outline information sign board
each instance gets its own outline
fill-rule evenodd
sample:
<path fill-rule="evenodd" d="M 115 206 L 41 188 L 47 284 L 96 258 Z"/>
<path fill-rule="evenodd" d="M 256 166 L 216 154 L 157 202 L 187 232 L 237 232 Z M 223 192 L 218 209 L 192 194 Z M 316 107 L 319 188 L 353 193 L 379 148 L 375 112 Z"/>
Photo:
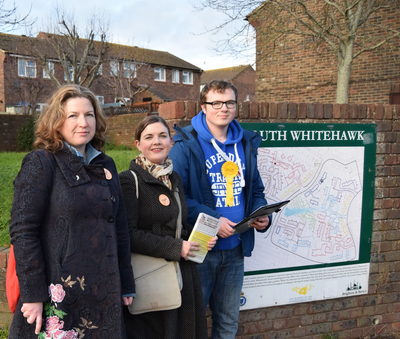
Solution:
<path fill-rule="evenodd" d="M 258 152 L 258 166 L 265 188 L 265 195 L 269 204 L 286 200 L 291 200 L 280 212 L 274 214 L 272 225 L 266 233 L 256 232 L 256 243 L 252 257 L 245 258 L 245 276 L 241 299 L 241 310 L 327 299 L 363 294 L 368 292 L 374 196 L 376 145 L 376 124 L 349 124 L 241 123 L 244 129 L 258 131 L 263 139 Z"/>

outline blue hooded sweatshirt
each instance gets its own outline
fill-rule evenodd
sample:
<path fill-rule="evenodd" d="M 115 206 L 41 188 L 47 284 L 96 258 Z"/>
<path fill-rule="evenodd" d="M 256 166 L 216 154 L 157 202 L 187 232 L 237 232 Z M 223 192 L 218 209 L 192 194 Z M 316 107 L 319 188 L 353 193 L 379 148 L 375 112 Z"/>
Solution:
<path fill-rule="evenodd" d="M 214 201 L 214 197 L 208 179 L 204 153 L 199 142 L 197 132 L 192 125 L 187 126 L 182 128 L 174 124 L 174 129 L 177 134 L 173 137 L 174 143 L 169 155 L 173 162 L 174 169 L 182 178 L 188 210 L 188 216 L 187 220 L 189 228 L 193 227 L 199 213 L 205 213 L 219 219 L 221 215 L 216 209 Z M 243 137 L 241 142 L 244 150 L 245 156 L 244 163 L 246 168 L 245 173 L 245 182 L 244 193 L 246 202 L 245 207 L 245 216 L 247 216 L 258 208 L 267 204 L 264 193 L 264 186 L 257 167 L 257 150 L 261 140 L 261 136 L 254 131 L 243 130 Z M 255 239 L 254 235 L 255 230 L 252 228 L 240 234 L 240 238 L 243 256 L 250 257 L 254 247 Z M 257 232 L 265 233 L 268 228 Z"/>
<path fill-rule="evenodd" d="M 196 130 L 198 141 L 204 153 L 208 180 L 214 196 L 215 209 L 224 217 L 236 223 L 242 220 L 245 216 L 245 207 L 244 182 L 241 186 L 241 179 L 245 174 L 245 159 L 243 146 L 241 141 L 243 137 L 243 131 L 240 125 L 234 120 L 229 124 L 226 141 L 222 143 L 215 139 L 209 130 L 206 120 L 206 115 L 202 111 L 192 119 L 192 127 Z M 225 202 L 226 198 L 226 179 L 222 174 L 221 170 L 222 166 L 226 161 L 214 146 L 211 140 L 214 139 L 216 143 L 229 160 L 238 164 L 240 174 L 236 175 L 233 180 L 233 206 L 226 206 Z M 222 250 L 232 249 L 240 244 L 239 234 L 235 234 L 227 238 L 220 238 L 217 245 L 214 250 Z"/>

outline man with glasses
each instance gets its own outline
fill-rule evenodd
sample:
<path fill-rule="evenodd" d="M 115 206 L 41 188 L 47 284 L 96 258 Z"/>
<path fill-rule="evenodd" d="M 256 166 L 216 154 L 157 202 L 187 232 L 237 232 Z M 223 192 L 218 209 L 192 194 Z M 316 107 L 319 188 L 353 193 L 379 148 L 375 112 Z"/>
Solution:
<path fill-rule="evenodd" d="M 208 303 L 212 314 L 212 338 L 234 339 L 237 331 L 240 301 L 244 272 L 244 256 L 250 256 L 254 246 L 254 229 L 264 233 L 270 225 L 270 219 L 266 216 L 251 223 L 252 228 L 241 234 L 235 234 L 233 226 L 258 208 L 265 205 L 264 187 L 257 168 L 257 150 L 262 138 L 255 132 L 243 130 L 235 118 L 238 94 L 236 87 L 228 82 L 214 79 L 201 90 L 200 97 L 202 111 L 192 119 L 190 126 L 182 128 L 175 125 L 174 145 L 169 155 L 173 162 L 174 169 L 182 177 L 188 209 L 188 224 L 193 226 L 199 213 L 203 212 L 222 220 L 217 243 L 213 250 L 208 253 L 203 263 L 197 266 L 200 276 L 205 309 Z"/>

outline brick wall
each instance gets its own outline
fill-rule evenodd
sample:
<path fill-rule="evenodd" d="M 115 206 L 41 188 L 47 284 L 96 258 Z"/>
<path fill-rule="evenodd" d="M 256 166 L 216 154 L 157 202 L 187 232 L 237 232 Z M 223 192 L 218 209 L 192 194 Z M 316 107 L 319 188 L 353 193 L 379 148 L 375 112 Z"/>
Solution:
<path fill-rule="evenodd" d="M 134 114 L 126 114 L 117 116 L 109 117 L 108 120 L 108 125 L 107 129 L 108 141 L 116 145 L 124 145 L 133 148 L 135 145 L 135 138 L 134 134 L 137 123 L 149 114 L 145 113 L 136 113 Z"/>
<path fill-rule="evenodd" d="M 255 92 L 255 83 L 256 73 L 252 67 L 248 66 L 245 70 L 240 73 L 236 78 L 231 81 L 238 89 L 238 96 L 237 101 L 242 102 L 246 101 L 248 94 L 249 98 L 248 100 L 253 102 L 256 101 Z"/>
<path fill-rule="evenodd" d="M 32 117 L 28 115 L 18 115 L 4 114 L 0 114 L 0 152 L 9 152 L 13 151 L 14 153 L 17 149 L 17 137 L 20 130 L 29 120 Z"/>
<path fill-rule="evenodd" d="M 1 112 L 5 112 L 5 80 L 4 73 L 5 75 L 4 64 L 4 60 L 6 56 L 3 51 L 0 51 L 0 110 Z"/>
<path fill-rule="evenodd" d="M 272 21 L 267 19 L 260 10 L 252 22 L 257 32 L 256 44 L 257 54 L 256 89 L 256 101 L 282 101 L 291 100 L 297 102 L 335 102 L 337 77 L 337 61 L 332 51 L 322 44 L 316 51 L 307 48 L 307 38 L 293 37 L 282 38 L 275 42 L 275 51 L 268 55 L 272 50 L 272 45 L 268 46 L 264 38 L 265 34 L 264 29 L 268 30 L 268 26 Z M 394 39 L 376 51 L 362 54 L 353 61 L 348 100 L 349 103 L 376 103 L 385 104 L 389 103 L 390 86 L 400 82 L 399 68 L 400 64 L 400 39 Z M 380 12 L 380 16 L 374 19 L 374 23 L 385 25 L 394 29 L 400 29 L 400 1 L 393 1 L 391 7 Z M 383 33 L 376 25 L 371 35 L 379 36 Z M 316 6 L 322 6 L 323 2 L 315 1 Z M 354 52 L 358 52 L 356 43 Z"/>
<path fill-rule="evenodd" d="M 0 327 L 4 328 L 6 326 L 10 326 L 12 319 L 12 314 L 9 308 L 5 291 L 5 286 L 6 272 L 7 262 L 8 258 L 9 248 L 4 247 L 0 249 Z"/>

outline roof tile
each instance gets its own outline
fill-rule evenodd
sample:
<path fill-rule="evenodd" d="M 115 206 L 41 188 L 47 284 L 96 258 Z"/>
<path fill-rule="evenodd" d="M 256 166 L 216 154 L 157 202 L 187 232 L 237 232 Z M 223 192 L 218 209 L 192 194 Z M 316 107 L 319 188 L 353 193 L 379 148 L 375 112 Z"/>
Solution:
<path fill-rule="evenodd" d="M 247 68 L 252 66 L 250 65 L 242 65 L 238 66 L 232 67 L 210 70 L 206 71 L 205 70 L 201 76 L 201 84 L 205 84 L 212 81 L 213 80 L 218 79 L 228 81 L 235 79 L 238 75 L 246 69 Z"/>
<path fill-rule="evenodd" d="M 112 43 L 108 43 L 108 58 L 123 60 L 129 60 L 167 67 L 191 70 L 197 72 L 203 72 L 200 68 L 168 52 L 148 49 Z M 50 45 L 48 39 L 52 37 L 58 38 L 62 38 L 62 36 L 44 32 L 40 32 L 37 37 L 29 37 L 21 35 L 15 35 L 0 33 L 0 49 L 6 53 L 11 54 L 16 54 L 24 56 L 31 56 L 35 54 L 34 49 L 35 47 L 45 52 L 46 56 L 51 59 L 58 59 L 57 54 Z M 95 41 L 94 51 L 100 47 L 100 41 Z M 84 42 L 86 39 L 82 39 Z"/>

